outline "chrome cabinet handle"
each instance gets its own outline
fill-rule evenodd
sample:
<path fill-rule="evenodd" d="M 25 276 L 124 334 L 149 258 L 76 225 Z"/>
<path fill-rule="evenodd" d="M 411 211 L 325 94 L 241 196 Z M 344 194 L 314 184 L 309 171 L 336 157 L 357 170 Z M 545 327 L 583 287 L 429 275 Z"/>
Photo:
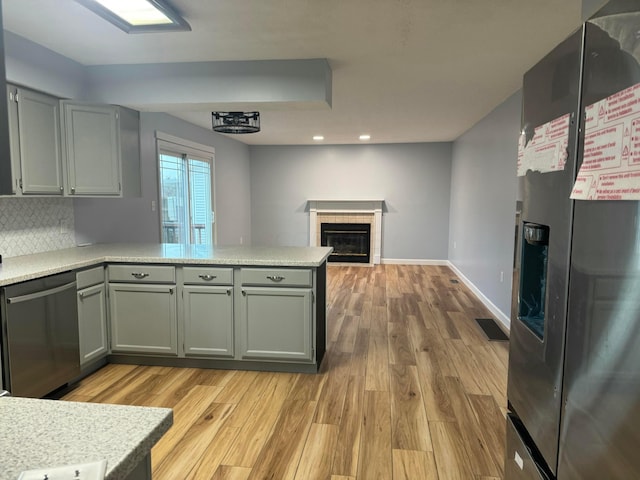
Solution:
<path fill-rule="evenodd" d="M 200 278 L 206 281 L 209 281 L 214 279 L 218 277 L 215 275 L 205 274 L 201 274 L 197 276 L 201 277 Z"/>
<path fill-rule="evenodd" d="M 232 291 L 230 287 L 228 290 L 227 288 L 227 295 L 231 295 L 231 291 Z"/>
<path fill-rule="evenodd" d="M 148 277 L 149 275 L 148 273 L 136 272 L 132 272 L 131 275 L 135 277 L 137 279 L 142 279 Z"/>
<path fill-rule="evenodd" d="M 285 279 L 285 277 L 277 275 L 267 275 L 266 278 L 271 280 L 275 282 L 279 282 Z"/>

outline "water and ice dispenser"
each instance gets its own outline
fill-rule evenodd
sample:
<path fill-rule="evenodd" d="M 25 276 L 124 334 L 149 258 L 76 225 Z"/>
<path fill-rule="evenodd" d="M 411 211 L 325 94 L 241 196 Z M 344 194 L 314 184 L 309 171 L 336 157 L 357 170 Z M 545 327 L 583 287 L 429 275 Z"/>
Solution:
<path fill-rule="evenodd" d="M 518 317 L 540 340 L 544 340 L 545 307 L 549 237 L 549 227 L 534 223 L 524 222 L 522 232 L 523 238 L 521 244 L 521 262 L 518 309 Z"/>

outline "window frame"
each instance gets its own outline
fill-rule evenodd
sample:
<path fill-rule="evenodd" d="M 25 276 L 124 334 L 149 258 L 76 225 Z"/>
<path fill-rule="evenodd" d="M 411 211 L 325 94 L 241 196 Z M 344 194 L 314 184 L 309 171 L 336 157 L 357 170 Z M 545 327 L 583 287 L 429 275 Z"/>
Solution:
<path fill-rule="evenodd" d="M 162 186 L 160 162 L 160 155 L 164 153 L 178 157 L 192 158 L 199 161 L 205 161 L 209 162 L 211 175 L 210 181 L 212 222 L 212 246 L 217 245 L 216 195 L 215 180 L 215 149 L 210 146 L 201 144 L 194 142 L 158 131 L 155 132 L 156 146 L 157 198 L 158 226 L 158 230 L 160 241 L 163 241 L 163 236 L 162 227 L 163 223 L 162 200 Z M 186 201 L 191 202 L 190 194 Z"/>

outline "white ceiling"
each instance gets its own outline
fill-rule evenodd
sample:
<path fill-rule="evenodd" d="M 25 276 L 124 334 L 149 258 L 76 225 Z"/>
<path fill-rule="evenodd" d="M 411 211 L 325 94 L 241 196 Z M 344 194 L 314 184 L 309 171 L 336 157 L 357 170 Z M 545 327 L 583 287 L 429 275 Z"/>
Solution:
<path fill-rule="evenodd" d="M 233 138 L 248 144 L 313 144 L 312 135 L 324 134 L 326 144 L 358 143 L 358 134 L 369 133 L 373 143 L 453 141 L 519 88 L 523 73 L 580 25 L 582 0 L 187 0 L 169 0 L 193 28 L 191 32 L 127 35 L 73 0 L 3 0 L 4 28 L 85 65 L 244 60 L 327 58 L 333 72 L 333 98 L 331 110 L 261 110 L 262 132 Z M 210 114 L 192 105 L 171 114 L 210 129 Z"/>

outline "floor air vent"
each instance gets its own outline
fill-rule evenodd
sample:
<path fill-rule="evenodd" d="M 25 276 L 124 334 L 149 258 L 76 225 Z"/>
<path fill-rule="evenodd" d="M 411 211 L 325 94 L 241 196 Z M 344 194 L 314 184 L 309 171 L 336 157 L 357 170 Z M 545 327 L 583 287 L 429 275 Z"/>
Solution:
<path fill-rule="evenodd" d="M 492 318 L 477 318 L 476 321 L 489 341 L 508 341 L 509 339 L 507 336 Z"/>

